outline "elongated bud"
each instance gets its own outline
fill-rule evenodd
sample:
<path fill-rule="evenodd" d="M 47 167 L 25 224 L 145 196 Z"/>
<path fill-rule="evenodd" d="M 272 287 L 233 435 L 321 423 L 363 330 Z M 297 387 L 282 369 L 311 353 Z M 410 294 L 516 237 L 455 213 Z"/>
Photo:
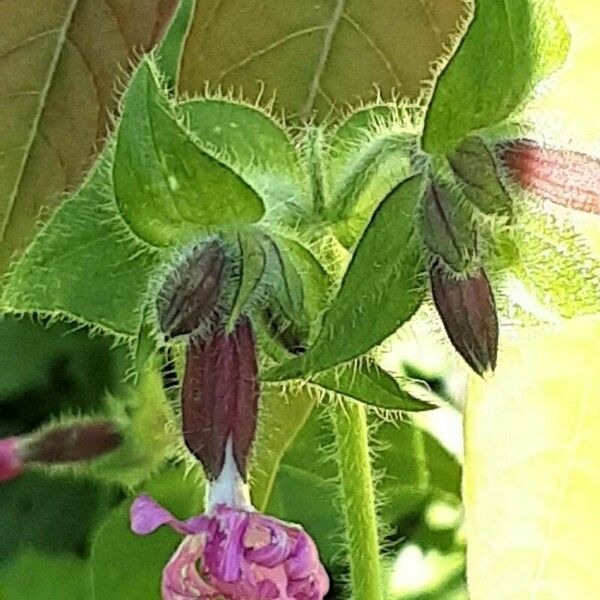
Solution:
<path fill-rule="evenodd" d="M 462 183 L 463 191 L 468 200 L 481 211 L 487 214 L 497 214 L 510 216 L 512 209 L 512 201 L 500 178 L 494 157 L 483 140 L 477 136 L 466 137 L 453 153 L 448 156 L 449 163 L 458 181 Z"/>
<path fill-rule="evenodd" d="M 15 478 L 23 472 L 24 466 L 21 454 L 19 438 L 15 437 L 0 439 L 0 481 L 7 481 Z"/>
<path fill-rule="evenodd" d="M 465 278 L 458 278 L 440 264 L 434 264 L 430 269 L 430 279 L 434 302 L 449 338 L 454 347 L 467 363 L 477 374 L 481 375 L 496 368 L 498 340 L 498 321 L 494 296 L 488 279 L 483 269 L 478 269 Z"/>
<path fill-rule="evenodd" d="M 28 465 L 35 464 L 49 466 L 81 462 L 97 458 L 118 448 L 122 442 L 122 437 L 118 431 L 116 425 L 110 421 L 101 421 L 82 423 L 75 423 L 54 426 L 33 434 L 9 438 L 0 440 L 0 481 L 5 481 L 16 477 L 22 473 Z"/>
<path fill-rule="evenodd" d="M 547 200 L 566 207 L 600 215 L 600 159 L 576 151 L 542 147 L 532 140 L 523 139 L 499 146 L 498 151 L 510 178 L 521 187 Z"/>
<path fill-rule="evenodd" d="M 422 233 L 424 242 L 431 251 L 442 258 L 454 271 L 462 271 L 468 267 L 475 252 L 475 234 L 469 213 L 456 197 L 456 194 L 445 185 L 431 181 L 425 193 L 423 200 L 422 223 Z"/>
<path fill-rule="evenodd" d="M 254 333 L 249 319 L 243 316 L 237 323 L 233 332 L 229 335 L 220 327 L 207 341 L 193 340 L 189 343 L 182 392 L 183 436 L 188 449 L 201 461 L 210 479 L 217 479 L 223 468 L 228 441 L 231 440 L 233 457 L 240 474 L 246 479 L 248 457 L 255 434 L 259 399 L 258 370 Z"/>
<path fill-rule="evenodd" d="M 112 421 L 98 421 L 97 422 L 77 423 L 55 426 L 25 439 L 22 446 L 23 461 L 47 465 L 62 464 L 90 460 L 101 456 L 119 447 L 123 438 Z"/>
<path fill-rule="evenodd" d="M 210 329 L 216 319 L 227 263 L 225 252 L 220 242 L 215 240 L 198 246 L 178 265 L 169 274 L 159 292 L 157 302 L 157 310 L 160 328 L 168 339 L 197 332 L 203 329 Z"/>

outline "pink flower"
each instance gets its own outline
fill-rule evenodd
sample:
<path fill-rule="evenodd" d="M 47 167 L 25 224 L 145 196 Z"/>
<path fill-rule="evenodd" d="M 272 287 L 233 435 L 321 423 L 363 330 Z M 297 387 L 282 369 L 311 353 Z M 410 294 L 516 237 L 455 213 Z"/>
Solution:
<path fill-rule="evenodd" d="M 7 481 L 20 475 L 24 471 L 24 466 L 20 449 L 20 440 L 16 437 L 10 437 L 12 438 L 0 439 L 0 481 Z"/>
<path fill-rule="evenodd" d="M 132 531 L 140 535 L 148 534 L 165 524 L 186 536 L 163 571 L 162 594 L 164 600 L 275 600 L 321 600 L 329 589 L 329 578 L 319 561 L 317 549 L 313 541 L 303 529 L 253 511 L 229 507 L 223 504 L 217 505 L 210 515 L 200 515 L 181 522 L 149 497 L 142 495 L 134 501 L 130 511 Z"/>
<path fill-rule="evenodd" d="M 516 140 L 499 147 L 500 157 L 508 171 L 508 175 L 523 188 L 549 201 L 571 208 L 590 213 L 600 214 L 600 159 L 572 150 L 542 147 L 532 140 Z"/>

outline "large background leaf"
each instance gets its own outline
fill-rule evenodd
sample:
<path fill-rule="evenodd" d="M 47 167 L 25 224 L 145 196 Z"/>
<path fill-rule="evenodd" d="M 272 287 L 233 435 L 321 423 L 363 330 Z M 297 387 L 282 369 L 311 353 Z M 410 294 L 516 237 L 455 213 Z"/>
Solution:
<path fill-rule="evenodd" d="M 0 99 L 0 273 L 4 271 L 13 252 L 22 250 L 33 236 L 40 210 L 57 207 L 63 192 L 76 187 L 106 134 L 111 111 L 116 105 L 115 89 L 133 57 L 141 50 L 150 48 L 160 36 L 171 16 L 178 0 L 46 0 L 42 2 L 15 0 L 3 0 L 0 4 L 0 22 L 3 26 L 0 41 L 0 78 L 3 87 Z"/>
<path fill-rule="evenodd" d="M 309 3 L 293 0 L 281 0 L 277 2 L 226 0 L 207 0 L 197 4 L 195 16 L 183 57 L 180 82 L 181 91 L 192 93 L 203 92 L 207 81 L 213 89 L 217 86 L 241 88 L 246 97 L 254 99 L 261 90 L 266 100 L 276 93 L 277 105 L 292 115 L 309 116 L 316 110 L 322 117 L 335 105 L 375 98 L 377 86 L 386 97 L 394 90 L 403 95 L 415 96 L 427 75 L 430 63 L 439 57 L 464 8 L 461 0 L 438 2 L 414 0 L 332 0 Z"/>
<path fill-rule="evenodd" d="M 510 115 L 531 93 L 535 84 L 565 61 L 569 40 L 564 22 L 557 13 L 552 0 L 537 2 L 526 0 L 516 2 L 509 0 L 475 0 L 475 16 L 457 51 L 440 76 L 427 114 L 423 145 L 427 152 L 451 151 L 465 135 L 474 130 L 495 125 Z"/>
<path fill-rule="evenodd" d="M 496 375 L 489 383 L 476 382 L 467 403 L 466 421 L 465 500 L 468 547 L 468 577 L 472 600 L 540 600 L 544 598 L 595 598 L 600 596 L 600 579 L 597 572 L 597 557 L 600 552 L 600 514 L 597 509 L 600 497 L 597 474 L 600 439 L 600 321 L 591 317 L 563 322 L 550 328 L 529 331 L 511 344 L 505 343 L 504 353 L 500 355 Z"/>

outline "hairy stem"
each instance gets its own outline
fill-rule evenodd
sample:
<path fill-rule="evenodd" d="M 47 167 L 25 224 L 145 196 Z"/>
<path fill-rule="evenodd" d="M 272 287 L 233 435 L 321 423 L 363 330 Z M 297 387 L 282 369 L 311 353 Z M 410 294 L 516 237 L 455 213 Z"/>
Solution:
<path fill-rule="evenodd" d="M 356 600 L 381 600 L 383 596 L 382 576 L 379 552 L 378 527 L 375 506 L 375 497 L 369 452 L 367 419 L 365 408 L 357 402 L 341 402 L 333 409 L 333 420 L 338 452 L 338 461 L 343 494 L 343 502 L 348 545 L 352 597 Z"/>

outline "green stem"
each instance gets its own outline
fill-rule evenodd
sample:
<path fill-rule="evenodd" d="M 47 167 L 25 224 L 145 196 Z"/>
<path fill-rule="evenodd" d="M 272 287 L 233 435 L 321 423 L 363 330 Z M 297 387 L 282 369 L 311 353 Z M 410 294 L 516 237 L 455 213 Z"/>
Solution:
<path fill-rule="evenodd" d="M 370 461 L 368 439 L 368 428 L 365 408 L 360 403 L 348 401 L 338 404 L 333 410 L 333 421 L 337 444 L 339 469 L 344 500 L 343 504 L 344 508 L 349 556 L 352 597 L 356 600 L 382 600 L 383 596 L 382 576 L 379 549 L 377 518 L 375 508 L 375 494 Z"/>

